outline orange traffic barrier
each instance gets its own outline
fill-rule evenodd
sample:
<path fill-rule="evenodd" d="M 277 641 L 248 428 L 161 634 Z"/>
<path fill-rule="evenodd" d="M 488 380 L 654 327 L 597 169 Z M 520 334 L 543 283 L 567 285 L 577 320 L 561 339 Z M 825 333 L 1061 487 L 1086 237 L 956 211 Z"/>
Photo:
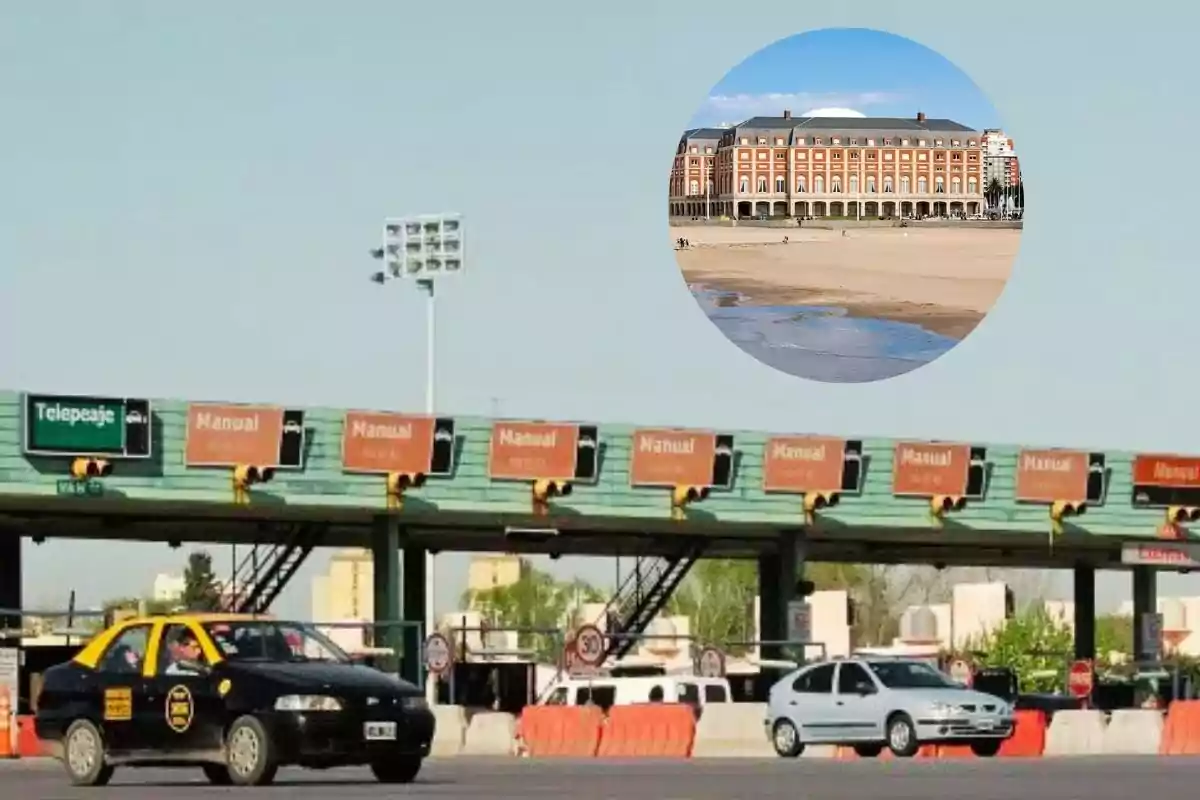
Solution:
<path fill-rule="evenodd" d="M 47 756 L 48 752 L 44 742 L 37 736 L 34 715 L 22 715 L 17 717 L 17 755 L 22 758 L 31 758 Z"/>
<path fill-rule="evenodd" d="M 1200 755 L 1200 700 L 1177 700 L 1169 704 L 1158 752 L 1162 755 Z"/>
<path fill-rule="evenodd" d="M 18 757 L 14 747 L 14 736 L 13 723 L 15 719 L 8 690 L 0 688 L 0 758 L 7 759 Z"/>
<path fill-rule="evenodd" d="M 639 757 L 688 758 L 691 754 L 696 724 L 695 716 L 691 706 L 684 704 L 668 704 L 657 703 L 613 706 L 603 727 L 597 755 L 601 757 Z"/>
<path fill-rule="evenodd" d="M 938 745 L 936 750 L 935 757 L 940 758 L 954 758 L 975 757 L 974 753 L 969 745 Z"/>
<path fill-rule="evenodd" d="M 565 706 L 531 705 L 524 709 L 518 723 L 518 734 L 524 746 L 525 752 L 529 757 L 591 757 L 596 755 L 599 746 L 604 719 L 602 710 L 596 706 Z"/>
<path fill-rule="evenodd" d="M 1004 757 L 1041 757 L 1045 746 L 1047 723 L 1046 713 L 1037 709 L 1022 709 L 1014 712 L 1014 734 L 1002 743 L 998 755 Z"/>

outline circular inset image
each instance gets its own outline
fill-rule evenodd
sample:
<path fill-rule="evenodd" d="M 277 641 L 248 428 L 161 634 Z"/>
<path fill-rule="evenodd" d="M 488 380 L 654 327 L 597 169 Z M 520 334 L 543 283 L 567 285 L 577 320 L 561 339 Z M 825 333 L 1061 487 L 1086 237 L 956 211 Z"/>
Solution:
<path fill-rule="evenodd" d="M 1026 205 L 1017 152 L 987 99 L 965 74 L 937 53 L 902 37 L 867 29 L 827 29 L 797 35 L 772 44 L 738 65 L 714 88 L 679 141 L 671 173 L 669 193 L 670 236 L 686 285 L 708 316 L 730 340 L 762 362 L 792 375 L 827 382 L 868 382 L 902 375 L 945 354 L 977 326 L 1002 293 L 1018 250 Z"/>

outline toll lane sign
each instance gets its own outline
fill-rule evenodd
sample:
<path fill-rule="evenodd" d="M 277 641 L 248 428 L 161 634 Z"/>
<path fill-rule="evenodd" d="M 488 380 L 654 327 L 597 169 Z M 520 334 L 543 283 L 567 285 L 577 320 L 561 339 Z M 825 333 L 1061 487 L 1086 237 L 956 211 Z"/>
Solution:
<path fill-rule="evenodd" d="M 89 456 L 132 459 L 148 458 L 152 453 L 151 402 L 146 399 L 61 395 L 25 394 L 23 405 L 23 450 L 26 455 L 45 456 Z"/>

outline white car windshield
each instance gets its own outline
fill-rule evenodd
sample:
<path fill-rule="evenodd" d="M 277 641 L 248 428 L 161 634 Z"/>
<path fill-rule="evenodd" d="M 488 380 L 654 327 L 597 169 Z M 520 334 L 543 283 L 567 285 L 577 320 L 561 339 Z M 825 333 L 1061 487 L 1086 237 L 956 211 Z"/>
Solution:
<path fill-rule="evenodd" d="M 890 689 L 962 688 L 947 677 L 929 665 L 914 661 L 878 661 L 867 664 L 884 686 Z"/>

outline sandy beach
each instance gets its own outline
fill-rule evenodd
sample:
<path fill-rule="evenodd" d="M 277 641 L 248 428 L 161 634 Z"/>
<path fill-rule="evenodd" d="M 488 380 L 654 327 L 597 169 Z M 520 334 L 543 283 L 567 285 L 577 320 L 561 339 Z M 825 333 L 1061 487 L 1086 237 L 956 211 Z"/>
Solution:
<path fill-rule="evenodd" d="M 998 298 L 1009 276 L 1020 242 L 1021 230 L 966 228 L 853 228 L 841 230 L 707 226 L 671 227 L 672 247 L 679 236 L 690 240 L 691 247 L 675 252 L 686 282 L 710 289 L 742 293 L 746 304 L 769 306 L 782 305 L 835 306 L 846 308 L 848 315 L 914 323 L 944 336 L 959 340 L 972 331 Z"/>

